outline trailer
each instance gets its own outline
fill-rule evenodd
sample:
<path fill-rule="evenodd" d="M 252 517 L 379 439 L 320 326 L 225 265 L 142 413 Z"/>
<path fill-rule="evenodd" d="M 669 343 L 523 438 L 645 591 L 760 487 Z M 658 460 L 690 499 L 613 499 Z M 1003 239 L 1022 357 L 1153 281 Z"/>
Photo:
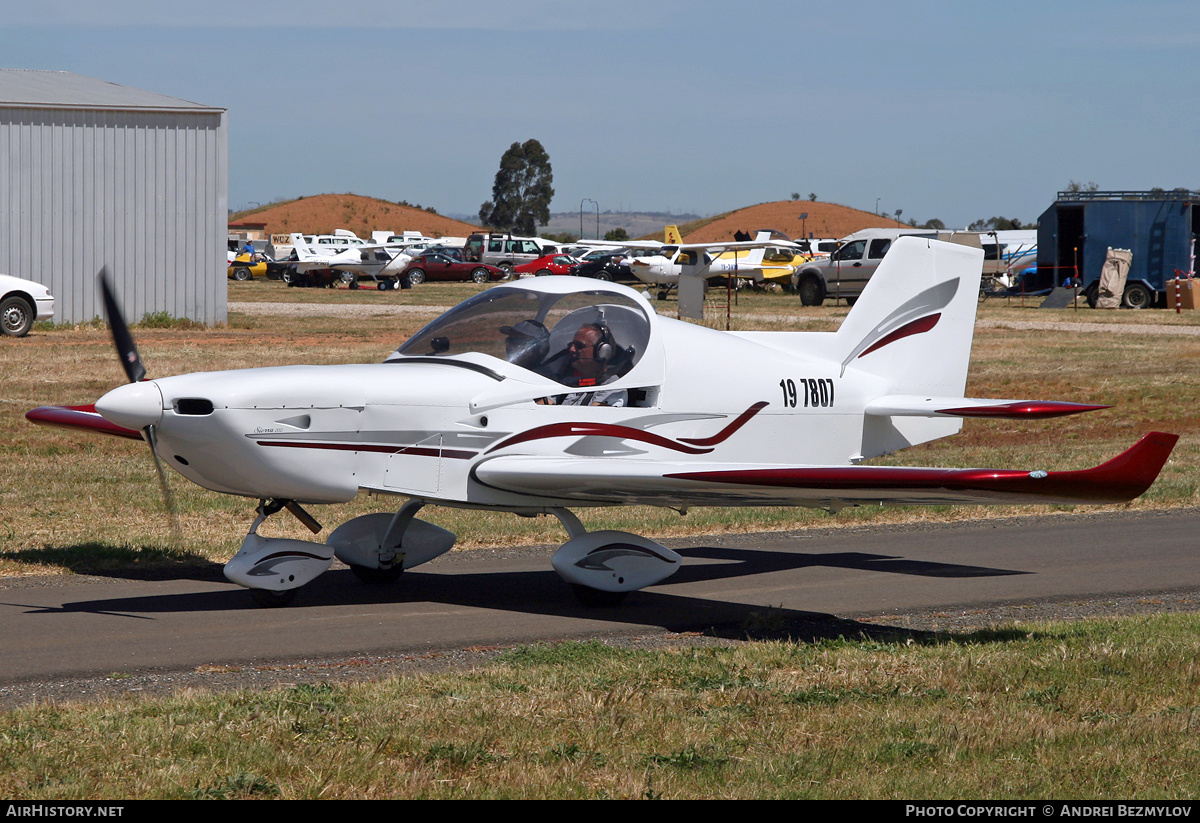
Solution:
<path fill-rule="evenodd" d="M 1195 239 L 1200 230 L 1200 192 L 1178 189 L 1170 191 L 1059 191 L 1055 202 L 1038 219 L 1037 270 L 1025 276 L 1018 288 L 1029 294 L 1064 285 L 1077 285 L 1093 307 L 1096 302 L 1099 278 L 1109 249 L 1129 249 L 1133 254 L 1121 304 L 1131 309 L 1165 305 L 1166 284 L 1178 276 L 1187 276 L 1194 271 Z"/>

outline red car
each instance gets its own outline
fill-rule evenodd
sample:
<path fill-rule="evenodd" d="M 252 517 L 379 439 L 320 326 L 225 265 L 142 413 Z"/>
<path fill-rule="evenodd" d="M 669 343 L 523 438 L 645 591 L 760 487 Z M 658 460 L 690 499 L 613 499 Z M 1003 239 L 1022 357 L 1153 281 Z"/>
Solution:
<path fill-rule="evenodd" d="M 518 274 L 534 274 L 541 276 L 553 274 L 560 275 L 571 275 L 578 266 L 580 262 L 564 254 L 553 254 L 544 256 L 530 262 L 514 267 L 513 271 Z"/>
<path fill-rule="evenodd" d="M 429 280 L 450 280 L 461 281 L 470 280 L 476 283 L 486 283 L 492 280 L 504 279 L 504 272 L 500 269 L 486 264 L 465 262 L 457 260 L 440 253 L 429 253 L 414 258 L 404 272 L 413 286 Z"/>

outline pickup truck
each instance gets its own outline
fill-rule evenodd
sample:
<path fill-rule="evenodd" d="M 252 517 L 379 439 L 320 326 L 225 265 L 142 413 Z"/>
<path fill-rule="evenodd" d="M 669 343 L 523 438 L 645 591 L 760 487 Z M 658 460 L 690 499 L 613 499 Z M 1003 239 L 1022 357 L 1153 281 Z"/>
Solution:
<path fill-rule="evenodd" d="M 827 257 L 816 259 L 804 264 L 793 273 L 791 281 L 793 291 L 799 294 L 802 304 L 806 306 L 820 306 L 826 298 L 845 299 L 848 304 L 854 303 L 882 261 L 893 241 L 900 236 L 914 236 L 938 239 L 937 231 L 886 229 L 866 229 L 843 238 L 838 248 Z"/>

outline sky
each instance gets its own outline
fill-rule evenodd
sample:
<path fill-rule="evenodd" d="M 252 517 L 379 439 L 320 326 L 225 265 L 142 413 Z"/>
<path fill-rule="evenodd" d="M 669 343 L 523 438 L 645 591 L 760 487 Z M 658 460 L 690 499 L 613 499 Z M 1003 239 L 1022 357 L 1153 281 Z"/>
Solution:
<path fill-rule="evenodd" d="M 834 2 L 597 0 L 464 0 L 455 3 L 372 0 L 177 3 L 172 0 L 41 0 L 5 10 L 0 67 L 63 70 L 229 110 L 229 205 L 233 210 L 313 194 L 348 192 L 433 207 L 440 213 L 474 215 L 489 198 L 500 157 L 513 142 L 539 139 L 552 159 L 556 212 L 601 211 L 665 211 L 709 215 L 798 195 L 955 227 L 994 215 L 1033 222 L 1073 180 L 1105 189 L 1200 188 L 1195 149 L 1200 131 L 1200 83 L 1195 79 L 1194 56 L 1200 43 L 1200 3 L 1150 0 L 1010 0 L 1004 3 L 848 0 Z"/>

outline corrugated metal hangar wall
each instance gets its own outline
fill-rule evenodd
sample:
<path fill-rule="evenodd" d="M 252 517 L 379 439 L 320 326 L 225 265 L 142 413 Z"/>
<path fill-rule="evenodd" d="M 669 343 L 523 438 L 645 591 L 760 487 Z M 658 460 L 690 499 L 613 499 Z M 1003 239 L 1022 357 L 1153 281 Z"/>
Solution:
<path fill-rule="evenodd" d="M 54 322 L 85 322 L 104 315 L 95 275 L 107 265 L 130 323 L 157 311 L 210 324 L 226 321 L 226 258 L 228 171 L 226 111 L 63 72 L 0 70 L 0 272 L 33 280 L 48 286 L 56 300 Z"/>

